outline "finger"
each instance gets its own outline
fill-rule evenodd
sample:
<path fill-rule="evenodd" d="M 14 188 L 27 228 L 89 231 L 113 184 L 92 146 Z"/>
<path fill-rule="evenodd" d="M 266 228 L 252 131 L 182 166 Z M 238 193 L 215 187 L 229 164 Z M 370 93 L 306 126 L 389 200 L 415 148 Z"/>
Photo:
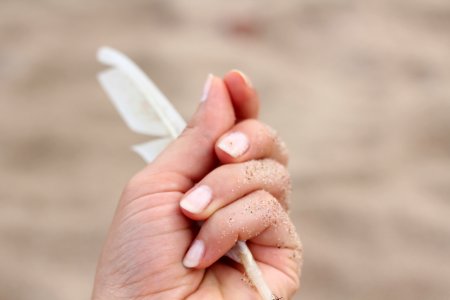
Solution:
<path fill-rule="evenodd" d="M 244 241 L 251 240 L 252 243 L 262 246 L 293 249 L 298 247 L 298 239 L 287 214 L 276 199 L 268 193 L 260 190 L 252 193 L 218 211 L 203 224 L 193 244 L 203 244 L 203 249 L 201 257 L 198 257 L 198 261 L 190 260 L 189 253 L 187 255 L 187 267 L 206 268 L 216 261 L 230 250 L 238 240 Z"/>
<path fill-rule="evenodd" d="M 275 131 L 266 125 L 259 121 L 254 119 L 248 119 L 237 124 L 223 135 L 219 139 L 216 143 L 215 150 L 217 156 L 222 163 L 233 163 L 247 161 L 252 159 L 271 158 L 285 165 L 287 164 L 288 158 L 287 148 L 282 140 L 280 139 Z"/>
<path fill-rule="evenodd" d="M 196 112 L 181 135 L 164 150 L 157 158 L 144 172 L 151 173 L 177 173 L 193 181 L 197 181 L 205 175 L 211 168 L 215 164 L 216 160 L 214 153 L 214 144 L 218 137 L 231 127 L 235 121 L 235 116 L 233 107 L 226 86 L 221 79 L 210 75 L 205 83 L 203 100 L 200 104 Z"/>
<path fill-rule="evenodd" d="M 247 76 L 240 71 L 236 70 L 232 70 L 224 76 L 224 81 L 227 87 L 234 106 L 237 119 L 239 120 L 251 118 L 257 118 L 259 110 L 259 99 L 257 94 L 250 81 Z"/>
<path fill-rule="evenodd" d="M 293 224 L 286 213 L 276 199 L 268 193 L 263 191 L 257 191 L 229 205 L 218 211 L 202 225 L 199 233 L 187 253 L 183 261 L 184 265 L 191 268 L 207 268 L 228 252 L 238 240 L 247 241 L 249 247 L 252 251 L 255 259 L 262 263 L 262 270 L 274 269 L 288 275 L 294 282 L 298 276 L 297 272 L 301 262 L 300 258 L 301 246 Z M 273 284 L 272 280 L 268 280 L 269 285 Z"/>
<path fill-rule="evenodd" d="M 218 210 L 252 192 L 259 190 L 265 190 L 278 200 L 284 209 L 288 209 L 288 195 L 290 191 L 290 177 L 286 167 L 271 159 L 265 159 L 263 160 L 253 160 L 243 163 L 223 165 L 215 169 L 194 186 L 183 198 L 180 203 L 183 213 L 191 219 L 198 220 L 204 220 L 208 218 Z"/>

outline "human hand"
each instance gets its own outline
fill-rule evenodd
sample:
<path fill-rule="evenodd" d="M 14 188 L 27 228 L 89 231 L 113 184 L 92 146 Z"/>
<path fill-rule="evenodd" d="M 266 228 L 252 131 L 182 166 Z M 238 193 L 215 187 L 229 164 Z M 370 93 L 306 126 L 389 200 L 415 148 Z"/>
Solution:
<path fill-rule="evenodd" d="M 257 291 L 245 282 L 241 265 L 221 257 L 227 253 L 238 240 L 246 240 L 250 249 L 274 295 L 288 299 L 299 286 L 299 270 L 301 262 L 301 249 L 294 227 L 286 214 L 289 178 L 285 165 L 287 161 L 286 152 L 273 131 L 256 119 L 259 105 L 256 93 L 240 73 L 231 71 L 223 80 L 211 76 L 205 87 L 205 98 L 185 130 L 154 162 L 132 178 L 123 192 L 98 264 L 92 299 L 259 299 Z M 205 221 L 200 230 L 196 221 Z"/>

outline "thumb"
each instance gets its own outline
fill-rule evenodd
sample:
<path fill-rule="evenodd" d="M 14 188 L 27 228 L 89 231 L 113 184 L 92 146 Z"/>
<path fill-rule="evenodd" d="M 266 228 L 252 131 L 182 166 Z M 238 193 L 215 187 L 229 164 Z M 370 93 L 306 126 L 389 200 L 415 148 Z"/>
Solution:
<path fill-rule="evenodd" d="M 216 161 L 216 157 L 214 153 L 214 145 L 217 139 L 231 127 L 235 121 L 235 116 L 233 106 L 227 89 L 222 79 L 209 75 L 205 84 L 201 103 L 185 129 L 179 137 L 171 143 L 145 171 L 152 172 L 175 172 L 195 182 L 204 177 L 213 167 Z"/>

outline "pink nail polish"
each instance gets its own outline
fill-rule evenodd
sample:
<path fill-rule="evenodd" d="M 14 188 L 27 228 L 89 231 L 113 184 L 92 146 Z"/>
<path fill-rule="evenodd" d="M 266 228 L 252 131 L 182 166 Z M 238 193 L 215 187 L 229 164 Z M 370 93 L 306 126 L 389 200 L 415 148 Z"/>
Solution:
<path fill-rule="evenodd" d="M 205 246 L 203 241 L 199 240 L 195 240 L 190 247 L 183 260 L 183 265 L 188 268 L 192 268 L 198 266 L 202 257 L 203 257 L 205 250 Z"/>
<path fill-rule="evenodd" d="M 212 197 L 212 192 L 211 188 L 205 185 L 201 185 L 195 189 L 182 199 L 179 205 L 184 209 L 192 213 L 199 213 L 203 211 L 211 201 Z"/>
<path fill-rule="evenodd" d="M 247 137 L 244 133 L 240 132 L 232 132 L 226 136 L 219 142 L 218 147 L 219 148 L 231 156 L 235 158 L 239 157 L 240 156 L 246 152 L 249 147 L 249 141 Z"/>

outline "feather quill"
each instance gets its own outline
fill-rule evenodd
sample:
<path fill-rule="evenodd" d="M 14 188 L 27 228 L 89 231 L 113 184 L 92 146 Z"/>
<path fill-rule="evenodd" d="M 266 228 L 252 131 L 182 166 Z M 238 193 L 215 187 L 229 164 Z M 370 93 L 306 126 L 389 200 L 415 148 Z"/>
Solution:
<path fill-rule="evenodd" d="M 97 54 L 98 61 L 111 67 L 99 73 L 98 78 L 103 88 L 124 120 L 131 130 L 141 134 L 157 137 L 148 142 L 132 146 L 133 150 L 139 154 L 146 162 L 150 162 L 174 139 L 181 133 L 187 124 L 164 95 L 136 64 L 123 54 L 116 50 L 108 47 L 101 47 Z M 244 241 L 238 241 L 235 246 L 226 255 L 244 265 L 247 275 L 264 300 L 272 300 L 272 294 L 265 281 L 248 247 Z"/>

